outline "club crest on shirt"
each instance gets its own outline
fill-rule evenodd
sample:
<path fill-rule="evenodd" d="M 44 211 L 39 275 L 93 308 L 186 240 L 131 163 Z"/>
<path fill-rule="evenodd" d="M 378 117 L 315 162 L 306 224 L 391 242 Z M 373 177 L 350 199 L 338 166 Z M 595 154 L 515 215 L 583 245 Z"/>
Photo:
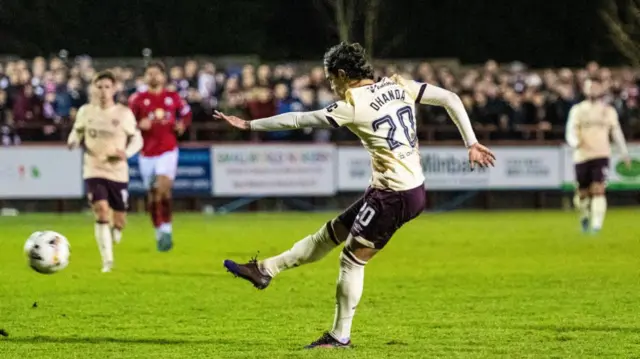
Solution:
<path fill-rule="evenodd" d="M 164 109 L 160 108 L 159 108 L 155 110 L 155 118 L 159 120 L 163 120 L 165 116 L 165 112 Z"/>
<path fill-rule="evenodd" d="M 149 99 L 145 99 L 143 102 L 144 106 L 148 106 L 150 105 L 150 101 Z"/>
<path fill-rule="evenodd" d="M 173 104 L 173 99 L 170 97 L 165 97 L 165 98 L 164 102 L 166 106 L 172 106 Z"/>
<path fill-rule="evenodd" d="M 117 119 L 112 119 L 112 124 L 115 128 L 116 127 L 120 124 L 120 121 Z"/>

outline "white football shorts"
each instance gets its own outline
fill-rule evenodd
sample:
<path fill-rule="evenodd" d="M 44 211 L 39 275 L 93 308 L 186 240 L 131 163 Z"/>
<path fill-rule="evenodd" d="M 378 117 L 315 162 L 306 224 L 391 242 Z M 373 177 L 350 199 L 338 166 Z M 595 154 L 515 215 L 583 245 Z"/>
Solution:
<path fill-rule="evenodd" d="M 176 149 L 164 153 L 158 156 L 148 157 L 140 155 L 139 158 L 139 169 L 145 189 L 149 190 L 154 183 L 157 176 L 165 176 L 174 181 L 177 173 L 179 151 L 177 147 Z"/>

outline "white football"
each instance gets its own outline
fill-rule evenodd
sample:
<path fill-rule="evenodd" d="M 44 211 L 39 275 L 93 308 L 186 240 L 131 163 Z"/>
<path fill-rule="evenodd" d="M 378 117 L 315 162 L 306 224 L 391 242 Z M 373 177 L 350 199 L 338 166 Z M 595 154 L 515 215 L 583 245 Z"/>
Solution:
<path fill-rule="evenodd" d="M 39 273 L 46 274 L 51 274 L 59 271 L 67 267 L 69 263 L 70 253 L 70 245 L 66 237 L 54 231 L 40 231 L 32 234 L 27 240 L 24 247 L 24 251 L 27 257 L 30 267 Z"/>

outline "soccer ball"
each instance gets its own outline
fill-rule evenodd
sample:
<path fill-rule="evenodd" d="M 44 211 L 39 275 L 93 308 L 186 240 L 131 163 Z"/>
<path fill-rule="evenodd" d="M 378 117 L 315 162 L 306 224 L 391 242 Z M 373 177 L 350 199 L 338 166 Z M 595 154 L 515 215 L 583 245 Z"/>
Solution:
<path fill-rule="evenodd" d="M 28 259 L 28 263 L 32 269 L 39 273 L 46 274 L 52 274 L 61 270 L 67 267 L 69 263 L 70 251 L 70 245 L 66 237 L 54 231 L 40 231 L 32 234 L 27 240 L 24 247 L 24 251 Z"/>

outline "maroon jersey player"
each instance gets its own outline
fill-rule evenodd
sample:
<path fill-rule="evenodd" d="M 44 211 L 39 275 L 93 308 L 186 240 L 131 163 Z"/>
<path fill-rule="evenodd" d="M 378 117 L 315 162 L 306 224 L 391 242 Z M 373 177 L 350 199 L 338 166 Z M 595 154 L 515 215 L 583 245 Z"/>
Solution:
<path fill-rule="evenodd" d="M 145 79 L 149 90 L 132 95 L 129 101 L 129 105 L 135 116 L 143 137 L 144 143 L 139 159 L 139 168 L 143 183 L 148 192 L 149 209 L 156 232 L 157 248 L 161 251 L 168 251 L 173 247 L 172 234 L 172 212 L 171 193 L 174 179 L 176 175 L 178 162 L 178 151 L 177 136 L 182 135 L 191 120 L 191 111 L 189 106 L 176 92 L 165 90 L 166 74 L 164 65 L 159 62 L 152 62 L 145 68 Z"/>

